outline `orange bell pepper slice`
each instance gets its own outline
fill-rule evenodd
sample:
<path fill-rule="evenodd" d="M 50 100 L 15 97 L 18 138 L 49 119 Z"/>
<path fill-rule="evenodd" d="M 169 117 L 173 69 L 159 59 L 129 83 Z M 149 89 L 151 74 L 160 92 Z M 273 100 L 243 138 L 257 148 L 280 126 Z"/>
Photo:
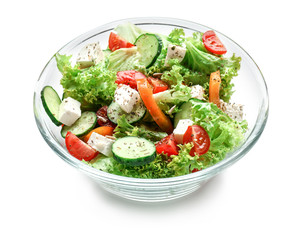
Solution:
<path fill-rule="evenodd" d="M 113 134 L 114 128 L 109 126 L 103 126 L 96 128 L 91 131 L 86 135 L 82 138 L 83 141 L 87 143 L 92 133 L 94 132 L 104 136 L 112 136 Z"/>
<path fill-rule="evenodd" d="M 157 104 L 154 98 L 153 97 L 153 90 L 146 77 L 141 79 L 137 79 L 137 87 L 141 97 L 147 109 L 154 120 L 161 129 L 169 134 L 173 133 L 173 126 L 170 119 L 164 114 Z"/>
<path fill-rule="evenodd" d="M 221 82 L 220 71 L 217 71 L 210 74 L 209 91 L 209 102 L 211 102 L 215 104 L 219 107 L 220 107 L 220 99 L 219 94 Z"/>

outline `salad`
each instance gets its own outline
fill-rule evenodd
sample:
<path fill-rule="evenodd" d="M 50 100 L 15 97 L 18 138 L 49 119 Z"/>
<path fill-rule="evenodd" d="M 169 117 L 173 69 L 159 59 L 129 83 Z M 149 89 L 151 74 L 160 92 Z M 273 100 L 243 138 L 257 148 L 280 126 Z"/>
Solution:
<path fill-rule="evenodd" d="M 124 23 L 116 27 L 110 34 L 107 48 L 103 50 L 98 42 L 90 43 L 82 48 L 77 57 L 55 54 L 58 69 L 62 75 L 60 83 L 63 87 L 63 95 L 59 96 L 51 86 L 45 86 L 41 93 L 42 102 L 46 112 L 54 124 L 59 127 L 67 149 L 71 155 L 96 169 L 118 175 L 139 178 L 163 178 L 183 175 L 202 170 L 211 166 L 225 158 L 226 154 L 230 152 L 242 142 L 248 124 L 243 118 L 243 105 L 230 102 L 234 85 L 231 79 L 238 75 L 241 58 L 234 55 L 226 56 L 227 50 L 214 31 L 196 32 L 187 37 L 183 29 L 176 28 L 166 35 L 146 31 L 131 23 Z"/>

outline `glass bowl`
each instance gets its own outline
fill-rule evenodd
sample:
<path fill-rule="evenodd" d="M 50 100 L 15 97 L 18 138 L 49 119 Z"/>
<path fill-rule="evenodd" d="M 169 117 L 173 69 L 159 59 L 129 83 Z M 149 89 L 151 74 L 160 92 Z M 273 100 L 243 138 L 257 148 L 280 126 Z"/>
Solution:
<path fill-rule="evenodd" d="M 228 51 L 226 55 L 230 56 L 234 53 L 242 58 L 240 71 L 238 76 L 233 79 L 235 86 L 235 93 L 232 98 L 233 102 L 244 104 L 245 117 L 248 122 L 248 130 L 245 136 L 245 141 L 232 152 L 228 154 L 225 159 L 214 165 L 201 171 L 178 177 L 158 179 L 142 179 L 119 176 L 107 173 L 93 168 L 87 165 L 73 157 L 67 152 L 64 141 L 60 134 L 60 129 L 53 124 L 47 115 L 43 107 L 40 96 L 40 92 L 45 85 L 50 85 L 62 96 L 62 87 L 59 83 L 61 76 L 57 68 L 55 59 L 53 56 L 43 70 L 36 84 L 34 95 L 34 112 L 37 125 L 43 137 L 47 143 L 58 156 L 70 165 L 76 168 L 96 181 L 105 189 L 110 192 L 125 198 L 139 201 L 150 202 L 155 202 L 171 200 L 181 197 L 193 192 L 198 189 L 206 182 L 213 177 L 242 158 L 253 146 L 259 138 L 265 126 L 268 115 L 268 96 L 266 84 L 262 74 L 255 62 L 239 45 L 229 38 L 219 32 L 215 31 L 220 37 Z M 71 55 L 74 62 L 78 53 L 83 46 L 93 42 L 99 41 L 103 49 L 107 47 L 109 33 L 119 24 L 126 22 L 131 22 L 148 31 L 169 34 L 173 28 L 184 28 L 187 37 L 195 31 L 203 32 L 212 29 L 196 23 L 183 20 L 168 18 L 132 18 L 113 22 L 96 28 L 76 38 L 57 51 L 61 54 Z"/>

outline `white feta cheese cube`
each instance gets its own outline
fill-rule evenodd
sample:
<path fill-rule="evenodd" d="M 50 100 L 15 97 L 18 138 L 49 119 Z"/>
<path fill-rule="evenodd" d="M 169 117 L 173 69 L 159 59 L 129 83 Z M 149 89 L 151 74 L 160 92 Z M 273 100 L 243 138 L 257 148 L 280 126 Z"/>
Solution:
<path fill-rule="evenodd" d="M 74 99 L 70 97 L 66 97 L 62 102 L 59 107 L 59 121 L 67 126 L 71 126 L 81 115 L 81 108 L 80 110 L 81 103 Z"/>
<path fill-rule="evenodd" d="M 232 103 L 227 103 L 222 100 L 220 100 L 220 109 L 224 112 L 230 117 L 234 120 L 238 121 L 242 121 L 243 117 L 243 108 L 244 106 L 240 104 Z"/>
<path fill-rule="evenodd" d="M 183 60 L 186 53 L 186 48 L 183 48 L 183 47 L 171 44 L 169 44 L 167 49 L 167 53 L 165 61 L 165 66 L 168 66 L 168 60 L 173 59 L 178 59 L 180 63 Z"/>
<path fill-rule="evenodd" d="M 188 127 L 193 125 L 193 121 L 189 119 L 183 119 L 179 121 L 176 127 L 173 132 L 175 138 L 177 143 L 179 144 L 183 144 L 183 137 L 188 128 Z"/>
<path fill-rule="evenodd" d="M 204 100 L 204 88 L 202 86 L 198 85 L 193 85 L 195 86 L 191 86 L 191 96 L 192 98 L 196 98 L 202 100 Z"/>
<path fill-rule="evenodd" d="M 116 141 L 114 140 L 113 140 L 97 133 L 93 132 L 90 137 L 87 143 L 89 145 L 96 150 L 101 153 L 108 157 L 112 155 L 112 150 L 111 152 L 112 146 L 112 144 Z"/>
<path fill-rule="evenodd" d="M 127 113 L 130 113 L 133 109 L 134 105 L 141 99 L 139 94 L 136 90 L 131 88 L 130 86 L 122 84 L 120 84 L 117 88 L 114 95 L 115 102 L 117 102 L 121 109 Z"/>
<path fill-rule="evenodd" d="M 92 43 L 87 45 L 83 48 L 82 49 L 78 55 L 77 59 L 77 63 L 79 63 L 80 64 L 80 68 L 86 68 L 96 64 L 103 60 L 104 56 L 104 54 L 99 44 L 100 43 Z"/>

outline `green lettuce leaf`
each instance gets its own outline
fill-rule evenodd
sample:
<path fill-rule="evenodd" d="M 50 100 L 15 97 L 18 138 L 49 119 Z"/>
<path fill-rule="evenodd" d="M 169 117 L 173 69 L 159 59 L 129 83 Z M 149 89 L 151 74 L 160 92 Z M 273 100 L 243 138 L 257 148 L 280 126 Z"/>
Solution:
<path fill-rule="evenodd" d="M 220 93 L 220 98 L 224 100 L 225 102 L 229 102 L 230 98 L 234 91 L 233 90 L 234 85 L 231 81 L 233 77 L 238 76 L 238 72 L 240 68 L 241 57 L 237 57 L 234 53 L 233 56 L 229 58 L 226 59 L 225 64 L 221 66 L 220 70 L 221 80 L 222 78 Z"/>
<path fill-rule="evenodd" d="M 107 67 L 108 69 L 115 72 L 119 71 L 132 70 L 136 69 L 145 68 L 144 67 L 140 65 L 141 54 L 138 52 L 136 47 L 131 47 L 133 48 L 122 48 L 115 51 L 108 55 L 107 60 L 108 58 Z"/>
<path fill-rule="evenodd" d="M 116 81 L 116 72 L 108 70 L 102 62 L 97 65 L 84 69 L 79 69 L 77 64 L 72 67 L 70 62 L 71 56 L 61 55 L 57 54 L 55 58 L 56 58 L 58 68 L 62 74 L 60 82 L 64 89 L 64 94 L 75 99 L 81 103 L 82 109 L 97 108 L 102 105 L 107 105 L 113 100 L 114 92 L 116 88 L 115 79 Z"/>
<path fill-rule="evenodd" d="M 192 42 L 195 47 L 199 50 L 204 52 L 209 53 L 205 47 L 203 43 L 203 42 L 202 38 L 203 34 L 202 32 L 194 32 L 192 35 L 192 37 L 189 37 L 185 40 L 188 41 Z"/>
<path fill-rule="evenodd" d="M 117 34 L 129 42 L 133 44 L 134 44 L 137 38 L 142 34 L 146 33 L 147 32 L 143 30 L 137 26 L 129 22 L 126 23 L 118 25 L 114 30 L 118 33 Z"/>
<path fill-rule="evenodd" d="M 156 128 L 149 126 L 143 124 L 137 125 L 139 126 L 134 126 L 128 123 L 126 118 L 124 114 L 117 122 L 117 126 L 114 131 L 114 137 L 119 138 L 121 138 L 127 136 L 133 136 L 145 138 L 151 141 L 156 142 L 167 136 L 166 132 L 162 132 L 158 129 L 160 128 Z"/>
<path fill-rule="evenodd" d="M 183 29 L 179 28 L 176 28 L 172 30 L 168 37 L 169 42 L 175 45 L 183 46 L 183 44 L 185 40 L 185 33 Z"/>
<path fill-rule="evenodd" d="M 223 59 L 219 57 L 206 52 L 204 52 L 200 50 L 194 45 L 194 41 L 191 41 L 191 38 L 188 38 L 185 43 L 187 49 L 186 54 L 183 60 L 183 64 L 193 71 L 197 71 L 202 72 L 208 75 L 209 74 L 216 71 L 221 68 L 222 64 L 224 64 L 224 63 Z"/>
<path fill-rule="evenodd" d="M 73 68 L 72 69 L 70 58 L 71 60 L 71 56 L 64 55 L 60 55 L 58 52 L 55 56 L 55 57 L 57 64 L 58 69 L 62 74 L 68 71 L 72 71 L 75 70 L 76 72 L 77 73 L 72 73 L 73 75 L 77 75 L 78 69 L 77 67 Z"/>

